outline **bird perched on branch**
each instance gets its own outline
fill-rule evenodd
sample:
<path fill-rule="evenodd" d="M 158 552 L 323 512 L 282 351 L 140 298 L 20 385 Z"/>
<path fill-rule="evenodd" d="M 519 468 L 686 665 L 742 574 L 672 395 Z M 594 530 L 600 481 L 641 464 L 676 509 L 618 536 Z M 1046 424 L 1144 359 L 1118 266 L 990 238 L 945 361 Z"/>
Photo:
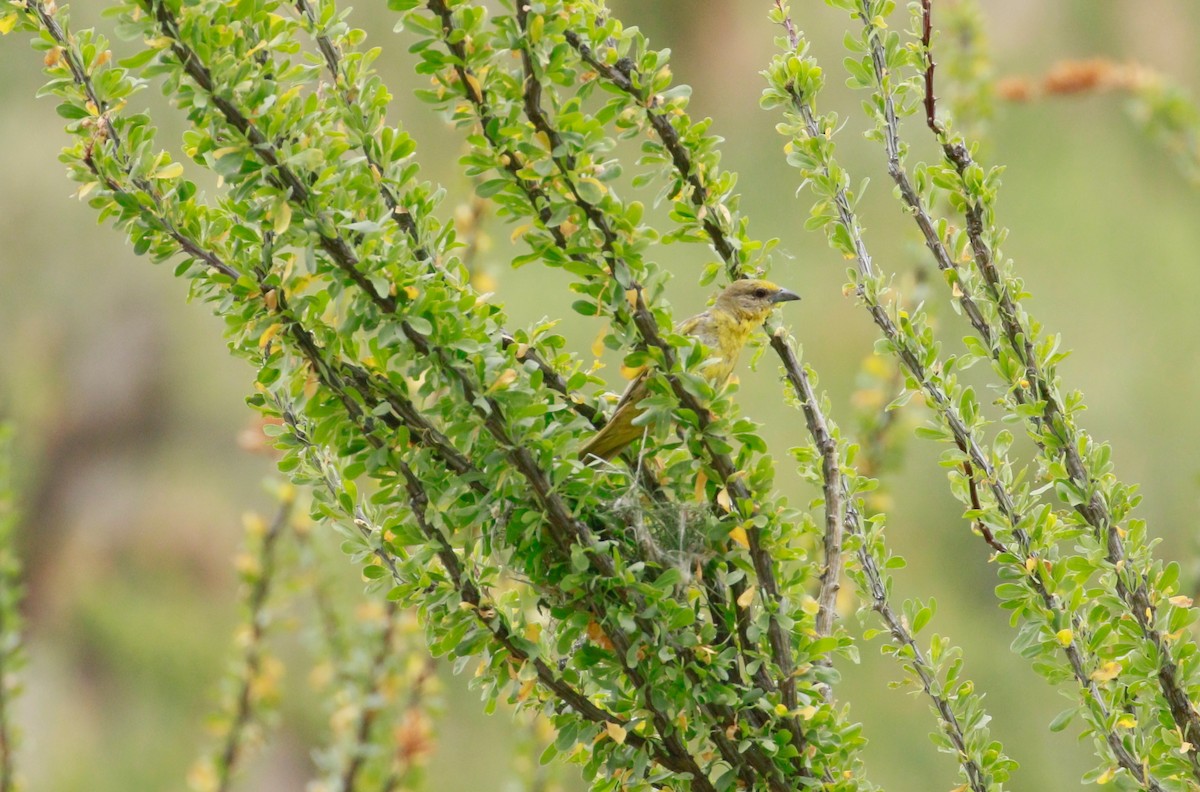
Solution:
<path fill-rule="evenodd" d="M 723 290 L 711 308 L 680 323 L 677 332 L 694 336 L 711 350 L 712 356 L 705 366 L 704 375 L 716 385 L 724 383 L 733 371 L 739 354 L 752 333 L 762 325 L 776 304 L 801 299 L 794 293 L 766 280 L 737 280 Z M 643 428 L 633 423 L 643 411 L 638 404 L 648 395 L 647 378 L 649 373 L 644 370 L 631 381 L 620 399 L 610 420 L 587 444 L 579 453 L 579 458 L 585 460 L 592 457 L 608 460 L 616 456 L 628 445 L 643 434 Z"/>

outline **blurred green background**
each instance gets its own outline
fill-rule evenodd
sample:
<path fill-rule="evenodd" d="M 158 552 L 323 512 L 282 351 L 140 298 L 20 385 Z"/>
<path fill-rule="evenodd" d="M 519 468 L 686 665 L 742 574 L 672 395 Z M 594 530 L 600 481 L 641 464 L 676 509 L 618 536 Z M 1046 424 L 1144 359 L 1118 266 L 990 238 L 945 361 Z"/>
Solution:
<path fill-rule="evenodd" d="M 219 323 L 202 306 L 185 304 L 186 287 L 165 268 L 153 269 L 75 198 L 55 156 L 65 138 L 52 100 L 35 101 L 41 58 L 19 33 L 0 40 L 0 352 L 0 408 L 18 430 L 23 543 L 29 571 L 29 667 L 18 714 L 25 733 L 20 762 L 33 790 L 177 790 L 201 746 L 238 615 L 234 567 L 243 511 L 272 509 L 260 482 L 271 474 L 270 461 L 238 448 L 253 372 L 226 354 Z M 1142 515 L 1160 539 L 1159 556 L 1180 560 L 1195 579 L 1200 370 L 1195 350 L 1200 333 L 1200 192 L 1130 120 L 1121 95 L 1103 93 L 999 107 L 982 159 L 1006 165 L 999 220 L 1013 230 L 1006 248 L 1034 296 L 1027 306 L 1075 352 L 1061 369 L 1067 384 L 1087 394 L 1086 429 L 1113 443 L 1118 476 L 1143 485 Z M 765 19 L 769 4 L 692 0 L 612 3 L 618 16 L 672 51 L 675 80 L 693 85 L 692 116 L 713 116 L 713 131 L 726 138 L 722 165 L 741 174 L 742 205 L 758 238 L 781 237 L 773 278 L 806 296 L 785 315 L 832 398 L 833 417 L 849 428 L 855 375 L 875 336 L 866 314 L 840 295 L 845 263 L 803 225 L 809 205 L 782 158 L 775 115 L 757 109 L 762 77 L 776 33 Z M 1070 789 L 1093 763 L 1089 745 L 1045 727 L 1066 704 L 1007 647 L 1014 634 L 991 596 L 995 578 L 983 544 L 969 533 L 936 462 L 940 447 L 912 439 L 903 471 L 890 478 L 889 538 L 910 566 L 897 574 L 897 595 L 938 598 L 934 628 L 964 646 L 967 672 L 988 695 L 994 733 L 1020 763 L 1015 789 Z M 1058 59 L 1103 56 L 1159 69 L 1195 93 L 1200 85 L 1200 7 L 1185 0 L 1039 3 L 1028 0 L 982 2 L 996 75 L 1041 74 Z M 934 724 L 923 700 L 887 687 L 897 671 L 869 644 L 838 693 L 865 727 L 871 780 L 898 792 L 954 787 L 954 762 L 933 750 L 926 736 Z M 876 263 L 903 274 L 927 264 L 891 193 L 878 150 L 860 137 L 859 98 L 841 87 L 843 15 L 816 3 L 795 3 L 795 17 L 831 78 L 819 105 L 852 117 L 839 139 L 839 158 L 855 178 L 873 178 L 862 209 Z M 484 717 L 466 680 L 444 675 L 445 709 L 429 771 L 431 790 L 522 788 L 512 755 L 516 737 L 506 713 Z M 450 189 L 443 217 L 467 199 L 469 187 L 454 168 L 462 138 L 410 95 L 415 81 L 389 13 L 367 3 L 351 17 L 385 52 L 378 65 L 397 96 L 394 112 L 417 138 L 426 175 Z M 284 707 L 280 730 L 241 783 L 244 790 L 298 790 L 312 774 L 310 755 L 324 716 L 301 702 Z M 504 259 L 509 230 L 492 222 L 493 247 L 481 259 L 516 325 L 542 317 L 548 305 L 566 305 L 562 281 L 534 267 L 509 272 Z M 804 438 L 800 417 L 780 404 L 774 366 L 765 361 L 756 373 L 743 369 L 739 403 L 770 429 L 778 456 Z M 694 285 L 708 251 L 674 245 L 653 252 L 676 275 L 669 296 L 681 316 L 700 309 L 708 291 Z M 562 327 L 582 352 L 598 328 L 574 315 Z M 170 111 L 157 113 L 164 145 L 179 141 L 180 118 Z M 75 26 L 96 23 L 102 2 L 75 7 Z M 965 333 L 958 319 L 944 308 L 939 313 L 950 340 Z M 163 100 L 151 89 L 133 101 L 159 111 Z M 928 141 L 916 118 L 907 122 L 914 139 Z M 347 563 L 347 586 L 358 585 Z"/>

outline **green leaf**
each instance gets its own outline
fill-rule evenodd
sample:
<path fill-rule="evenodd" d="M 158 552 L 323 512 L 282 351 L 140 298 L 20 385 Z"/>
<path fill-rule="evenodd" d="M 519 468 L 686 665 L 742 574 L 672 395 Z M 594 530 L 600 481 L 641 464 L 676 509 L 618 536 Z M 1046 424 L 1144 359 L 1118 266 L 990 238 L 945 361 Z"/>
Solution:
<path fill-rule="evenodd" d="M 85 108 L 78 104 L 72 103 L 61 103 L 56 108 L 57 114 L 66 119 L 73 120 L 86 118 L 91 115 Z"/>
<path fill-rule="evenodd" d="M 1059 732 L 1065 729 L 1077 712 L 1077 708 L 1071 708 L 1060 713 L 1050 722 L 1049 729 L 1052 732 Z"/>

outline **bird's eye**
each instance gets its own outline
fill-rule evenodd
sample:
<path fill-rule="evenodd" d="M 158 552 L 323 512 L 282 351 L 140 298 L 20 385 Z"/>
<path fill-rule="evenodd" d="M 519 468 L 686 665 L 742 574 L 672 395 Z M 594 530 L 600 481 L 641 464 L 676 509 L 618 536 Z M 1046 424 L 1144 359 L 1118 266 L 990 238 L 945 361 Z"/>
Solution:
<path fill-rule="evenodd" d="M 764 298 L 768 296 L 768 289 L 760 287 L 754 290 L 754 296 L 760 299 Z"/>

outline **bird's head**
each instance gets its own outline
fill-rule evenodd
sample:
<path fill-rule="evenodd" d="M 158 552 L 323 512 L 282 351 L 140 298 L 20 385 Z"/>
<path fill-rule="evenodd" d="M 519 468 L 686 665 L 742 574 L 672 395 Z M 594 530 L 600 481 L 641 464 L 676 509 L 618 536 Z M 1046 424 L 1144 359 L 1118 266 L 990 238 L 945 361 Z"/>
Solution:
<path fill-rule="evenodd" d="M 774 306 L 782 302 L 800 300 L 800 296 L 767 280 L 746 279 L 735 281 L 725 288 L 716 300 L 716 307 L 735 316 L 740 320 L 760 323 L 765 320 Z"/>

